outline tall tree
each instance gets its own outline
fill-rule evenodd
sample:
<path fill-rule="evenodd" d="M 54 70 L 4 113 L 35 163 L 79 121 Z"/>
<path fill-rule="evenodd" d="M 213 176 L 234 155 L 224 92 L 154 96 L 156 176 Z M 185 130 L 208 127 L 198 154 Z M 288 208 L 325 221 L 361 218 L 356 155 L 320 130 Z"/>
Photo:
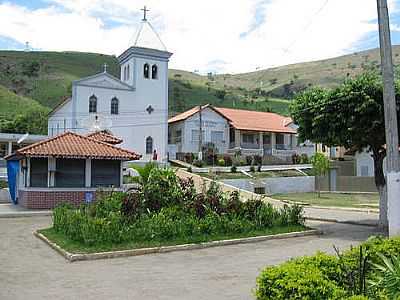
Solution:
<path fill-rule="evenodd" d="M 376 73 L 365 73 L 353 79 L 349 79 L 339 87 L 332 90 L 327 90 L 319 88 L 314 88 L 297 95 L 290 108 L 295 123 L 299 125 L 299 138 L 305 140 L 310 140 L 317 143 L 322 143 L 328 146 L 341 146 L 358 151 L 366 150 L 371 152 L 374 161 L 375 183 L 380 195 L 380 221 L 381 225 L 387 226 L 387 208 L 386 183 L 383 168 L 383 162 L 386 155 L 385 144 L 385 130 L 382 81 Z M 400 99 L 399 88 L 396 84 L 396 99 Z"/>

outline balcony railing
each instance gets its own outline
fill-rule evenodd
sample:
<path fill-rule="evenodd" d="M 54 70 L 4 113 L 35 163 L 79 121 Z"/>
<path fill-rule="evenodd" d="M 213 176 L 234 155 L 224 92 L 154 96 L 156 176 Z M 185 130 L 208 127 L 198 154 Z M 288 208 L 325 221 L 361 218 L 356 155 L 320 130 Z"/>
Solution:
<path fill-rule="evenodd" d="M 279 150 L 292 150 L 292 149 L 291 145 L 283 144 L 276 144 L 276 149 Z"/>
<path fill-rule="evenodd" d="M 255 143 L 241 143 L 241 148 L 246 149 L 260 149 L 260 145 L 259 145 Z"/>

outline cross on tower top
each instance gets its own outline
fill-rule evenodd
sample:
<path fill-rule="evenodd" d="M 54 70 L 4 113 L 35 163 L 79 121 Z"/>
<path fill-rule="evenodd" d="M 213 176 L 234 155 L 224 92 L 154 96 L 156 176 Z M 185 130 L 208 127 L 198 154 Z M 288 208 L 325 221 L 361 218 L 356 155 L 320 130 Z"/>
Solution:
<path fill-rule="evenodd" d="M 143 17 L 142 21 L 147 21 L 146 15 L 148 11 L 150 11 L 145 5 L 143 9 L 141 9 L 143 12 Z"/>
<path fill-rule="evenodd" d="M 107 67 L 108 67 L 107 63 L 104 63 L 103 68 L 103 72 L 106 73 L 107 71 Z"/>

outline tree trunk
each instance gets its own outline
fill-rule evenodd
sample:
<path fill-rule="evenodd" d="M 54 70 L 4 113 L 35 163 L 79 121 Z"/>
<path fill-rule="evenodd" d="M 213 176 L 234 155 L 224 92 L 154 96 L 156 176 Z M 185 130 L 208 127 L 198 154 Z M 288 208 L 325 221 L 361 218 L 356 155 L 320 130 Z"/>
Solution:
<path fill-rule="evenodd" d="M 381 227 L 388 228 L 388 221 L 387 212 L 388 208 L 387 195 L 387 191 L 386 182 L 383 170 L 383 161 L 386 155 L 386 150 L 379 148 L 377 149 L 373 149 L 372 148 L 373 152 L 372 156 L 374 161 L 374 170 L 375 182 L 377 189 L 379 193 L 380 200 L 379 205 L 379 224 Z"/>

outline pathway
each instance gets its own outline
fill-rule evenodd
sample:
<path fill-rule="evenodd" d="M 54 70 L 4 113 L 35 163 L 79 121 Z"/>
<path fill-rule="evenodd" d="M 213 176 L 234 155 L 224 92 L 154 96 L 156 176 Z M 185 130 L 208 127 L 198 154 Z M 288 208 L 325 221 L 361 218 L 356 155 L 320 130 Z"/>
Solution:
<path fill-rule="evenodd" d="M 341 249 L 348 248 L 379 232 L 374 227 L 343 224 L 310 222 L 310 225 L 323 230 L 327 233 L 319 237 L 305 237 L 282 240 L 274 240 L 251 244 L 237 245 L 196 250 L 116 259 L 70 263 L 31 234 L 35 229 L 50 226 L 51 217 L 0 219 L 0 275 L 1 281 L 0 300 L 37 299 L 139 299 L 143 300 L 150 299 L 194 299 L 219 300 L 252 299 L 251 290 L 255 285 L 255 280 L 261 269 L 267 265 L 280 263 L 292 257 L 314 253 L 318 250 L 333 252 L 332 246 L 336 245 Z"/>

